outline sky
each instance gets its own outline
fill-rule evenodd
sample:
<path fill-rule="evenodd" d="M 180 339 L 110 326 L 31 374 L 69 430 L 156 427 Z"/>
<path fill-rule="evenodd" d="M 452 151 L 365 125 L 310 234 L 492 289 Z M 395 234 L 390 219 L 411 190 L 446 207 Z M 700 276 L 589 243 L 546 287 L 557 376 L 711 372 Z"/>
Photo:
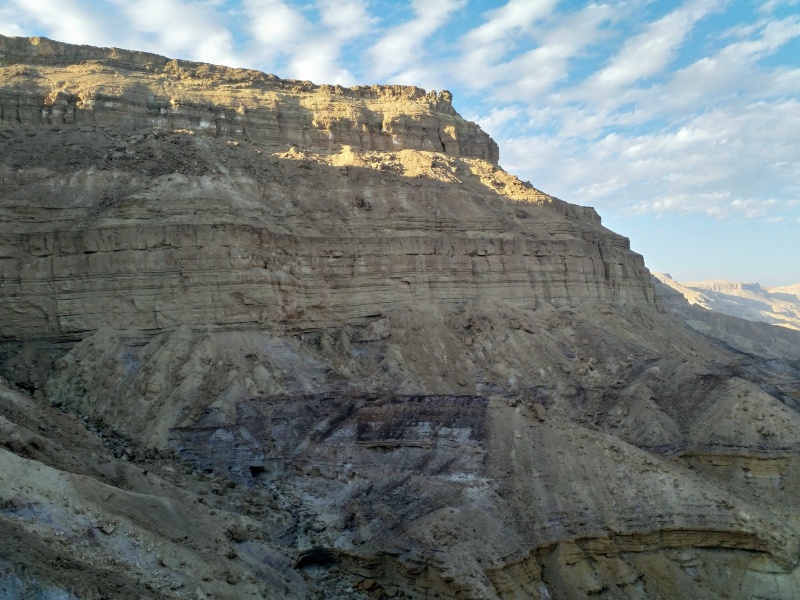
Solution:
<path fill-rule="evenodd" d="M 481 125 L 500 145 L 500 166 L 553 196 L 598 209 L 605 225 L 629 238 L 652 271 L 667 271 L 678 280 L 725 279 L 782 285 L 800 282 L 800 0 L 615 0 L 592 2 L 545 0 L 413 0 L 405 2 L 369 0 L 0 0 L 0 34 L 46 37 L 67 42 L 143 50 L 178 58 L 258 69 L 284 77 L 339 84 L 403 84 L 453 92 L 456 111 Z"/>

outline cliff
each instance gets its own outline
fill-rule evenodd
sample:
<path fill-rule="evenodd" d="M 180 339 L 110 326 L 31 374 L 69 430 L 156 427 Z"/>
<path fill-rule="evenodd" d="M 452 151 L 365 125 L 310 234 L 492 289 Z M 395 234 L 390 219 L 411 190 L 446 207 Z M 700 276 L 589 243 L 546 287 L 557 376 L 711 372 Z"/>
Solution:
<path fill-rule="evenodd" d="M 339 88 L 129 51 L 0 36 L 0 598 L 386 598 L 533 599 L 794 598 L 800 594 L 800 526 L 795 509 L 800 486 L 800 367 L 784 350 L 794 342 L 739 328 L 732 345 L 723 320 L 705 329 L 688 324 L 677 297 L 659 298 L 641 256 L 631 251 L 627 239 L 604 228 L 596 211 L 556 199 L 498 168 L 495 142 L 453 110 L 449 94 L 402 87 Z"/>
<path fill-rule="evenodd" d="M 255 71 L 175 60 L 143 52 L 69 45 L 42 38 L 0 38 L 0 67 L 4 68 L 3 94 L 0 98 L 0 122 L 7 124 L 68 125 L 107 125 L 134 132 L 141 130 L 185 130 L 197 134 L 263 143 L 274 148 L 292 144 L 327 151 L 347 145 L 364 150 L 389 151 L 407 149 L 425 150 L 498 162 L 498 145 L 476 125 L 461 119 L 451 106 L 451 94 L 447 91 L 427 93 L 416 87 L 397 86 L 341 87 L 280 78 Z"/>
<path fill-rule="evenodd" d="M 427 94 L 416 88 L 384 87 L 337 88 L 283 80 L 255 72 L 174 61 L 144 53 L 70 46 L 42 39 L 0 38 L 3 176 L 4 193 L 0 199 L 1 323 L 3 336 L 15 338 L 71 335 L 105 327 L 161 330 L 178 325 L 275 325 L 298 331 L 372 316 L 409 302 L 461 302 L 483 296 L 516 301 L 532 308 L 539 302 L 567 305 L 604 298 L 617 303 L 652 303 L 654 294 L 641 257 L 629 251 L 628 240 L 604 229 L 594 211 L 556 200 L 496 168 L 496 144 L 475 125 L 460 118 L 450 105 L 449 93 Z"/>

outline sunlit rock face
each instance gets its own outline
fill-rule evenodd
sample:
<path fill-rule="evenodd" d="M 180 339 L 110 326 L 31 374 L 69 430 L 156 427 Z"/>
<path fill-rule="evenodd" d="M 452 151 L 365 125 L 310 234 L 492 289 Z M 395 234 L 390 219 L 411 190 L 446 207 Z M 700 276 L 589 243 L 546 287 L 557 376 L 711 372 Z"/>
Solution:
<path fill-rule="evenodd" d="M 280 325 L 299 330 L 373 316 L 410 302 L 459 303 L 480 297 L 512 301 L 533 309 L 538 301 L 567 307 L 587 300 L 652 304 L 653 292 L 640 256 L 628 251 L 628 241 L 603 228 L 595 212 L 553 199 L 495 167 L 497 147 L 486 134 L 454 113 L 448 93 L 432 94 L 406 87 L 340 88 L 279 79 L 255 72 L 176 61 L 141 53 L 70 46 L 43 40 L 3 39 L 3 52 L 3 230 L 0 247 L 4 268 L 2 315 L 10 337 L 87 332 L 103 326 L 157 330 L 179 325 Z"/>
<path fill-rule="evenodd" d="M 497 167 L 497 144 L 453 110 L 450 95 L 397 86 L 340 88 L 122 50 L 66 45 L 41 38 L 0 38 L 0 483 L 0 570 L 8 597 L 307 598 L 795 598 L 799 593 L 797 520 L 800 370 L 786 349 L 800 346 L 788 329 L 776 337 L 721 321 L 702 329 L 677 297 L 660 297 L 640 256 L 630 250 L 628 240 L 604 228 L 594 210 L 555 199 Z"/>
<path fill-rule="evenodd" d="M 255 71 L 176 60 L 142 52 L 62 44 L 43 38 L 3 38 L 0 42 L 0 63 L 4 69 L 4 88 L 0 97 L 0 120 L 4 124 L 109 126 L 119 131 L 184 130 L 197 135 L 249 141 L 273 147 L 297 144 L 310 149 L 328 151 L 348 146 L 364 151 L 393 151 L 412 149 L 485 159 L 496 164 L 498 157 L 497 144 L 475 124 L 464 120 L 453 110 L 450 92 L 429 92 L 409 86 L 361 86 L 348 88 L 280 78 Z"/>

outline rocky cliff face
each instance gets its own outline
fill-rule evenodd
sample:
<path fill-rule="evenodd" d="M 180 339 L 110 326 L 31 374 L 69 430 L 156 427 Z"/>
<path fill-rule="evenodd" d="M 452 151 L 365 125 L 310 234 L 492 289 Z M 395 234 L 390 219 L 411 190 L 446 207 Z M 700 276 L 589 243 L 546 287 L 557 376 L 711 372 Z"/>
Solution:
<path fill-rule="evenodd" d="M 105 125 L 124 131 L 183 130 L 202 135 L 262 143 L 274 148 L 296 143 L 310 149 L 327 151 L 347 145 L 362 150 L 394 151 L 408 149 L 443 152 L 453 156 L 479 157 L 497 163 L 498 149 L 493 140 L 473 123 L 462 120 L 452 107 L 449 91 L 427 93 L 419 88 L 402 86 L 340 87 L 279 78 L 259 72 L 169 59 L 141 52 L 67 45 L 42 38 L 4 38 L 0 39 L 0 64 L 4 69 L 4 89 L 0 101 L 0 122 L 7 124 L 66 125 Z"/>
<path fill-rule="evenodd" d="M 450 106 L 449 93 L 427 94 L 417 88 L 335 88 L 279 79 L 259 73 L 179 62 L 135 52 L 74 47 L 43 40 L 2 39 L 0 46 L 3 73 L 2 114 L 4 155 L 0 247 L 4 273 L 0 314 L 8 337 L 74 334 L 105 326 L 157 330 L 179 325 L 278 325 L 300 330 L 371 317 L 408 302 L 457 302 L 482 296 L 518 301 L 532 308 L 539 302 L 568 305 L 597 298 L 622 303 L 652 303 L 653 293 L 641 258 L 629 251 L 627 240 L 602 228 L 595 213 L 554 199 L 496 168 L 496 144 L 475 125 L 462 120 Z M 65 97 L 69 100 L 55 118 L 53 111 Z"/>
<path fill-rule="evenodd" d="M 798 304 L 796 291 L 793 287 L 775 288 L 768 291 L 755 284 L 745 284 L 734 282 L 714 282 L 679 284 L 670 275 L 655 273 L 654 284 L 662 305 L 692 328 L 706 335 L 719 340 L 738 351 L 763 357 L 795 360 L 800 359 L 800 336 L 797 332 L 798 326 Z"/>
<path fill-rule="evenodd" d="M 603 227 L 595 211 L 555 199 L 497 168 L 495 143 L 452 110 L 449 95 L 399 87 L 337 88 L 121 50 L 70 46 L 47 40 L 0 38 L 0 222 L 0 530 L 0 594 L 35 597 L 268 598 L 794 598 L 800 589 L 800 524 L 794 509 L 799 488 L 800 367 L 781 355 L 743 354 L 663 311 L 641 257 L 630 251 L 627 240 Z"/>

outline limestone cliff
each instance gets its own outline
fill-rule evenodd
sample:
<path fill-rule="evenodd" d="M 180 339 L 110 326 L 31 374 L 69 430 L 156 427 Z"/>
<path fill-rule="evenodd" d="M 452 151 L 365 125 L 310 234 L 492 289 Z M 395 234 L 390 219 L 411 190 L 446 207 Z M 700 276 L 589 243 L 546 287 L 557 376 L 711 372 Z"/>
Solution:
<path fill-rule="evenodd" d="M 200 135 L 223 136 L 227 139 L 244 139 L 277 148 L 292 142 L 314 150 L 331 150 L 347 145 L 363 150 L 389 151 L 411 149 L 444 152 L 453 156 L 479 157 L 497 163 L 498 151 L 496 143 L 476 125 L 460 118 L 451 105 L 451 94 L 447 91 L 427 93 L 420 88 L 403 86 L 364 86 L 348 88 L 280 78 L 255 71 L 175 60 L 143 52 L 63 44 L 43 38 L 0 38 L 0 67 L 4 68 L 4 87 L 0 102 L 0 122 L 7 124 L 76 125 L 86 123 L 111 126 L 123 130 L 186 130 Z"/>
<path fill-rule="evenodd" d="M 417 88 L 381 87 L 343 89 L 284 80 L 249 71 L 186 63 L 140 53 L 69 46 L 41 39 L 0 38 L 2 101 L 3 196 L 0 200 L 0 259 L 2 263 L 0 314 L 5 337 L 68 335 L 107 327 L 159 330 L 177 325 L 275 325 L 300 330 L 378 315 L 406 302 L 456 302 L 484 296 L 517 301 L 532 308 L 540 301 L 566 306 L 597 298 L 619 303 L 652 303 L 654 295 L 641 257 L 629 251 L 627 240 L 602 228 L 595 212 L 553 199 L 495 167 L 496 145 L 486 134 L 454 113 L 447 93 L 427 94 Z"/>
<path fill-rule="evenodd" d="M 452 110 L 449 94 L 397 87 L 338 88 L 122 50 L 71 46 L 46 39 L 0 38 L 0 472 L 0 596 L 42 598 L 539 598 L 795 598 L 800 592 L 800 522 L 795 509 L 800 486 L 800 366 L 786 354 L 750 355 L 664 311 L 641 256 L 631 252 L 627 239 L 604 228 L 594 210 L 555 199 L 498 168 L 495 142 Z"/>
<path fill-rule="evenodd" d="M 682 319 L 691 327 L 742 352 L 769 358 L 800 360 L 800 337 L 798 316 L 800 307 L 793 287 L 775 288 L 768 291 L 757 284 L 746 284 L 735 282 L 706 282 L 681 285 L 668 274 L 654 273 L 654 283 L 662 305 Z"/>

